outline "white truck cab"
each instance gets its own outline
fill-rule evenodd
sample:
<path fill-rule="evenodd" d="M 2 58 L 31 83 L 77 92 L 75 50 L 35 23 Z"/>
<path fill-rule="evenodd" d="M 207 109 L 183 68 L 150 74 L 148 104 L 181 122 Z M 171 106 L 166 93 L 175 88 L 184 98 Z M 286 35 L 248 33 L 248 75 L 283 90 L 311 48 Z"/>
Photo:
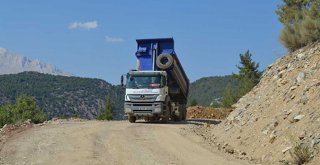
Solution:
<path fill-rule="evenodd" d="M 124 106 L 125 112 L 128 115 L 132 122 L 138 117 L 143 117 L 147 120 L 156 120 L 157 118 L 166 117 L 167 104 L 166 104 L 169 98 L 169 90 L 167 84 L 167 73 L 164 71 L 131 71 L 127 74 L 127 78 L 125 94 L 125 102 Z"/>

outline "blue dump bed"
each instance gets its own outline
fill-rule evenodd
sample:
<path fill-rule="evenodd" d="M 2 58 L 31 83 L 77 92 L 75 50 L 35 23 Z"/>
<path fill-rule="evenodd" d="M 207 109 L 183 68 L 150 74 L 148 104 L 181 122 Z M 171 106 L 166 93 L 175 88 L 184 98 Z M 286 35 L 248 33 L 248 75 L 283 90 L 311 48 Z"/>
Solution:
<path fill-rule="evenodd" d="M 189 85 L 189 81 L 187 76 L 174 50 L 174 42 L 173 38 L 161 38 L 157 39 L 140 39 L 136 40 L 137 42 L 137 50 L 136 54 L 137 60 L 137 70 L 144 71 L 159 71 L 163 70 L 167 71 L 167 72 L 171 79 L 172 85 L 179 88 L 182 92 L 182 93 L 186 99 L 187 98 Z M 165 69 L 162 68 L 157 65 L 157 60 L 159 61 L 158 57 L 161 56 L 160 59 L 164 53 L 167 56 L 171 56 L 170 59 L 172 59 L 172 65 L 169 67 Z"/>
<path fill-rule="evenodd" d="M 140 64 L 138 69 L 141 70 L 159 70 L 156 65 L 156 57 L 163 53 L 171 54 L 175 54 L 174 49 L 174 40 L 171 38 L 164 38 L 162 39 L 140 39 L 136 40 L 138 46 L 137 50 L 136 55 Z M 154 58 L 153 56 L 153 52 L 154 52 L 156 56 Z"/>

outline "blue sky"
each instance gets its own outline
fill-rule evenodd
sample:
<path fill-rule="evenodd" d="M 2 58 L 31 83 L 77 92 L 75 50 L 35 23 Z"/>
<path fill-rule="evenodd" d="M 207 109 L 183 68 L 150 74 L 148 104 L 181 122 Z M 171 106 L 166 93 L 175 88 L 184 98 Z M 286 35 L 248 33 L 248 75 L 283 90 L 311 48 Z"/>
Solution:
<path fill-rule="evenodd" d="M 136 44 L 135 39 L 150 38 L 173 37 L 175 41 L 175 49 L 184 68 L 190 80 L 194 81 L 202 77 L 231 74 L 237 72 L 236 66 L 239 62 L 239 55 L 249 49 L 253 55 L 253 60 L 259 62 L 261 70 L 265 68 L 287 52 L 279 42 L 279 36 L 282 26 L 279 22 L 275 13 L 278 4 L 281 4 L 281 0 L 234 0 L 226 1 L 204 0 L 81 0 L 30 0 L 26 1 L 10 0 L 2 0 L 0 14 L 0 47 L 6 48 L 16 53 L 35 59 L 58 66 L 62 70 L 84 77 L 101 78 L 113 84 L 119 84 L 120 75 L 135 67 L 135 58 Z"/>

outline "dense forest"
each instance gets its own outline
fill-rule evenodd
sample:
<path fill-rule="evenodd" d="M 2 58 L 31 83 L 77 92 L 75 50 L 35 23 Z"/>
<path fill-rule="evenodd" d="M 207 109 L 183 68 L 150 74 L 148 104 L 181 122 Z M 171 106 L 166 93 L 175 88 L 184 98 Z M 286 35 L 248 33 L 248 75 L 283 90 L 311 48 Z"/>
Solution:
<path fill-rule="evenodd" d="M 120 86 L 114 86 L 108 83 L 103 80 L 97 79 L 73 77 L 57 76 L 47 74 L 43 74 L 35 72 L 23 72 L 23 73 L 8 75 L 0 75 L 0 104 L 14 103 L 19 96 L 27 96 L 35 98 L 38 106 L 45 112 L 46 112 L 49 118 L 56 117 L 78 117 L 91 119 L 96 117 L 104 108 L 107 96 L 111 98 L 114 109 L 113 113 L 114 119 L 119 119 L 123 112 L 123 91 Z"/>
<path fill-rule="evenodd" d="M 235 90 L 238 83 L 238 81 L 231 75 L 227 76 L 220 76 L 208 77 L 202 78 L 190 84 L 189 94 L 189 98 L 188 101 L 190 106 L 191 102 L 196 102 L 197 105 L 208 106 L 213 106 L 217 104 L 221 103 L 225 88 L 230 83 L 233 89 Z"/>

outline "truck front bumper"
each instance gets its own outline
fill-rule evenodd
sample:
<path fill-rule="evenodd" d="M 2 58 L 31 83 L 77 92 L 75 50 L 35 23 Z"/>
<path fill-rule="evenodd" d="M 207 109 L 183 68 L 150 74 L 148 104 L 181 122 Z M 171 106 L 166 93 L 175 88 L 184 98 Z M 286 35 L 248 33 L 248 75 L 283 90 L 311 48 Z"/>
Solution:
<path fill-rule="evenodd" d="M 129 115 L 140 116 L 147 116 L 162 115 L 163 113 L 163 109 L 164 109 L 163 105 L 165 105 L 161 102 L 144 103 L 140 102 L 138 103 L 132 102 L 125 102 L 124 106 L 125 114 Z"/>

